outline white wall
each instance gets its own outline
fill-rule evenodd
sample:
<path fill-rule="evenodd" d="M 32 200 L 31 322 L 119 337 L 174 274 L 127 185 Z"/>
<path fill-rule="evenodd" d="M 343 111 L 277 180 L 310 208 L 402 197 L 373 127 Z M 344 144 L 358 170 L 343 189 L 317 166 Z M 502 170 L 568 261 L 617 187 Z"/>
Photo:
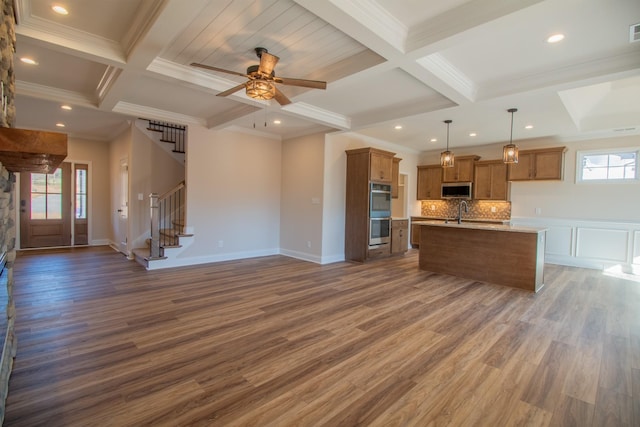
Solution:
<path fill-rule="evenodd" d="M 130 230 L 129 239 L 133 248 L 144 247 L 145 241 L 150 235 L 150 209 L 149 194 L 156 193 L 160 195 L 175 187 L 185 178 L 185 165 L 180 163 L 158 145 L 158 143 L 150 138 L 134 123 L 131 127 L 131 154 L 129 162 L 129 210 Z M 142 194 L 142 201 L 138 198 Z"/>
<path fill-rule="evenodd" d="M 275 254 L 279 253 L 280 237 L 281 165 L 281 141 L 225 130 L 209 130 L 203 127 L 191 125 L 189 129 L 187 153 L 187 232 L 193 233 L 193 237 L 184 242 L 186 246 L 176 257 L 173 265 L 184 265 Z"/>
<path fill-rule="evenodd" d="M 282 143 L 282 173 L 280 231 L 280 252 L 286 255 L 315 262 L 321 262 L 322 248 L 322 223 L 324 152 L 325 134 L 315 134 L 298 138 L 287 140 Z"/>
<path fill-rule="evenodd" d="M 119 219 L 120 215 L 117 210 L 120 208 L 120 201 L 122 197 L 120 185 L 120 163 L 121 159 L 125 158 L 129 159 L 131 155 L 131 128 L 128 128 L 112 141 L 109 145 L 109 173 L 111 185 L 110 188 L 110 204 L 109 217 L 111 229 L 110 236 L 111 246 L 120 249 L 120 236 L 129 236 L 128 225 L 123 225 Z M 129 255 L 132 249 L 130 241 L 127 241 L 126 255 Z M 123 231 L 121 227 L 127 228 Z"/>
<path fill-rule="evenodd" d="M 400 174 L 407 174 L 406 188 L 407 196 L 407 216 L 420 216 L 420 204 L 416 199 L 418 153 L 406 149 L 395 145 L 351 133 L 336 133 L 326 135 L 325 149 L 324 182 L 324 198 L 322 228 L 323 239 L 322 250 L 322 263 L 336 262 L 344 260 L 346 177 L 346 154 L 344 150 L 367 147 L 372 147 L 396 153 L 396 157 L 402 158 L 399 167 Z"/>

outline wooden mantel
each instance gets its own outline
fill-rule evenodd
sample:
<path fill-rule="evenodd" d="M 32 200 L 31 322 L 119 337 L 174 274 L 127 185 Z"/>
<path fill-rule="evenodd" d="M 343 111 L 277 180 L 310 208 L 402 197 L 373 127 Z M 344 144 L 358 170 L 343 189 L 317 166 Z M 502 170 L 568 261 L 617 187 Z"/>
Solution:
<path fill-rule="evenodd" d="M 19 129 L 4 127 L 0 127 L 0 162 L 8 171 L 15 172 L 53 173 L 67 156 L 67 135 L 62 133 Z"/>

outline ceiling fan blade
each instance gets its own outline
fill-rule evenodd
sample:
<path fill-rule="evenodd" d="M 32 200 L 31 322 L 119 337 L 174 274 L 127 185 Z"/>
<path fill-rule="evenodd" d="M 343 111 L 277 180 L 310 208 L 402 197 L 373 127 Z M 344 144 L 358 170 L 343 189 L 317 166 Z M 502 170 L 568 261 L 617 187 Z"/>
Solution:
<path fill-rule="evenodd" d="M 243 84 L 238 85 L 227 90 L 219 93 L 216 96 L 224 97 L 234 93 L 241 89 L 245 87 L 245 83 L 241 83 Z"/>
<path fill-rule="evenodd" d="M 268 76 L 271 75 L 276 65 L 280 58 L 265 51 L 260 53 L 260 63 L 258 71 Z"/>
<path fill-rule="evenodd" d="M 192 63 L 189 65 L 213 71 L 215 71 L 230 74 L 244 77 L 248 77 L 246 74 L 228 70 L 202 64 L 196 63 Z"/>
<path fill-rule="evenodd" d="M 292 103 L 286 95 L 284 95 L 276 86 L 275 91 L 275 95 L 274 97 L 277 102 L 281 105 L 286 105 Z"/>
<path fill-rule="evenodd" d="M 292 78 L 282 77 L 276 77 L 275 80 L 278 84 L 279 83 L 286 85 L 304 87 L 319 89 L 326 89 L 327 83 L 323 81 L 309 80 Z"/>

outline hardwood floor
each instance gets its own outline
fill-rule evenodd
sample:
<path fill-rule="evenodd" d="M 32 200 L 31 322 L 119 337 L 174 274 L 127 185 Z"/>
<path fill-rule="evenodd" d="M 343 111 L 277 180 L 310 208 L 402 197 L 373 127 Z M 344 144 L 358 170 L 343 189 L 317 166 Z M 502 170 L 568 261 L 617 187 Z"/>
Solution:
<path fill-rule="evenodd" d="M 279 256 L 149 272 L 107 247 L 56 251 L 20 253 L 15 263 L 18 351 L 10 383 L 5 426 L 167 426 L 186 425 L 229 426 L 417 426 L 440 425 L 467 426 L 571 426 L 640 425 L 640 281 L 604 276 L 601 271 L 546 265 L 544 289 L 537 294 L 418 270 L 417 253 L 364 265 L 341 263 L 323 266 Z"/>

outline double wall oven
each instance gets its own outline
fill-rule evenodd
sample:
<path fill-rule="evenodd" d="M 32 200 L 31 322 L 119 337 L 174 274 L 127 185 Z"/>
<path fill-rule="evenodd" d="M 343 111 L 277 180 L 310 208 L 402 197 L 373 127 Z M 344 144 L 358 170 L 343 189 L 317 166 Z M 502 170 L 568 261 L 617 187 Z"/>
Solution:
<path fill-rule="evenodd" d="M 375 247 L 385 245 L 390 243 L 391 229 L 391 184 L 370 183 L 369 206 L 369 216 L 370 220 L 369 229 L 369 247 Z"/>

